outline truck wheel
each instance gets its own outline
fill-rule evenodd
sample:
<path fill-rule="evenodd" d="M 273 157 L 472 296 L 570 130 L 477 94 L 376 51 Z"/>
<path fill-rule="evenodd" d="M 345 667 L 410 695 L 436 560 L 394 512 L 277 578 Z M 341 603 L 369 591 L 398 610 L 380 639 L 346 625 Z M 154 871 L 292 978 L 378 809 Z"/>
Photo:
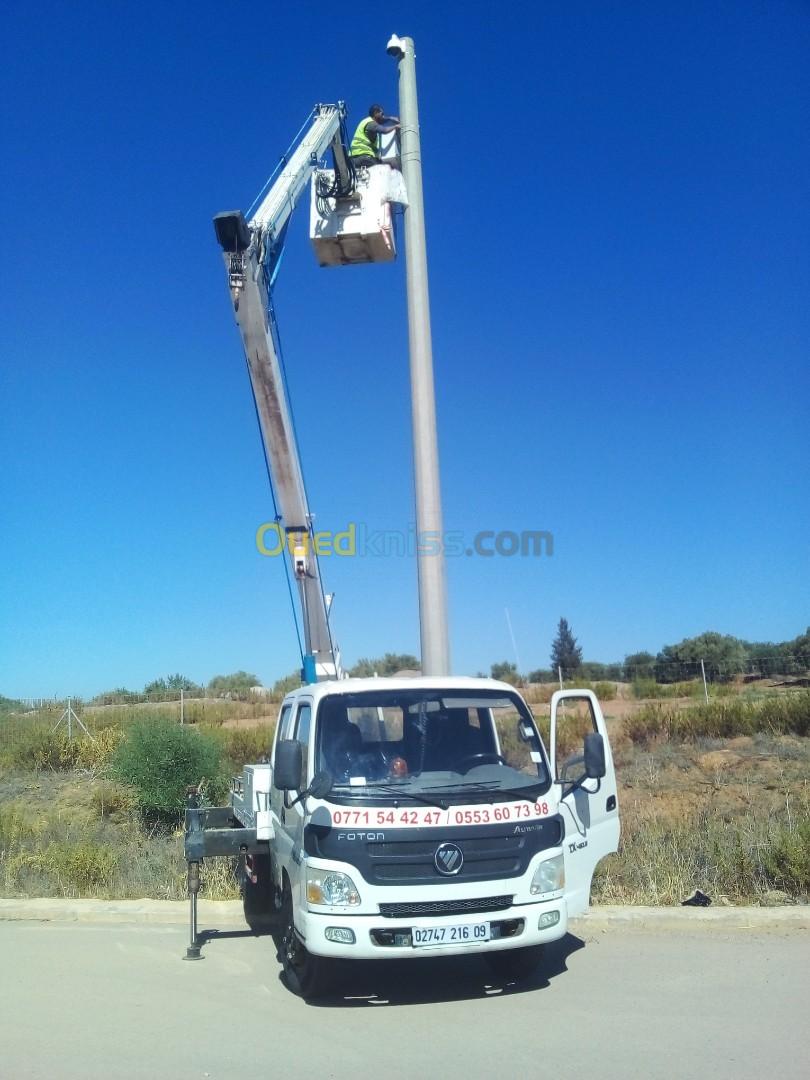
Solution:
<path fill-rule="evenodd" d="M 334 963 L 327 958 L 319 957 L 308 952 L 295 933 L 290 892 L 285 892 L 282 914 L 282 934 L 279 949 L 279 958 L 282 964 L 285 980 L 290 990 L 297 995 L 307 999 L 313 999 L 324 996 L 334 986 Z"/>
<path fill-rule="evenodd" d="M 490 968 L 498 978 L 519 980 L 527 978 L 533 974 L 542 959 L 543 951 L 543 945 L 539 945 L 513 949 L 494 951 L 485 955 Z"/>
<path fill-rule="evenodd" d="M 252 931 L 256 933 L 267 932 L 273 927 L 276 915 L 274 901 L 270 859 L 269 854 L 258 854 L 251 857 L 252 867 L 257 880 L 253 882 L 248 874 L 244 854 L 239 861 L 239 875 L 245 920 Z"/>

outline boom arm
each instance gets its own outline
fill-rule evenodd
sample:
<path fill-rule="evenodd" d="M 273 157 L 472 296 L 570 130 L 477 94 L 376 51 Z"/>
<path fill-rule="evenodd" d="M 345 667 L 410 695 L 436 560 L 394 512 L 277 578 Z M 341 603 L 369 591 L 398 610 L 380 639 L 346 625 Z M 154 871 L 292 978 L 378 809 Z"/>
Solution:
<path fill-rule="evenodd" d="M 286 552 L 298 588 L 305 642 L 304 677 L 307 682 L 341 676 L 340 659 L 330 633 L 327 605 L 314 549 L 312 519 L 308 504 L 272 314 L 272 285 L 288 220 L 320 159 L 332 146 L 336 172 L 344 188 L 351 182 L 341 135 L 341 124 L 346 108 L 341 104 L 315 106 L 312 124 L 288 159 L 249 223 L 239 211 L 218 214 L 214 220 L 217 237 L 223 249 L 234 313 L 242 338 L 267 461 L 276 502 L 280 538 L 286 542 Z"/>

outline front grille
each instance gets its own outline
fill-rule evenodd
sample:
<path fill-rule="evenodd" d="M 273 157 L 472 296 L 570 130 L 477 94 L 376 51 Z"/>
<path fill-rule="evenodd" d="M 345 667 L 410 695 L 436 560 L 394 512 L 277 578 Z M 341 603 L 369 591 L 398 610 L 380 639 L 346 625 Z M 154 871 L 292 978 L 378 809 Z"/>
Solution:
<path fill-rule="evenodd" d="M 400 840 L 385 842 L 369 842 L 367 848 L 369 855 L 376 859 L 388 857 L 408 857 L 415 858 L 424 857 L 432 859 L 439 841 L 435 838 L 412 840 Z M 521 850 L 523 840 L 518 836 L 509 836 L 499 835 L 486 837 L 476 836 L 466 837 L 459 842 L 466 857 L 493 852 L 512 854 Z"/>
<path fill-rule="evenodd" d="M 437 915 L 455 915 L 490 912 L 504 910 L 512 906 L 514 896 L 505 895 L 492 897 L 404 903 L 380 903 L 380 914 L 387 918 L 404 918 Z"/>
<path fill-rule="evenodd" d="M 398 888 L 407 885 L 434 885 L 444 893 L 448 881 L 439 871 L 435 862 L 437 848 L 444 842 L 452 842 L 458 846 L 463 856 L 463 864 L 453 876 L 453 883 L 489 882 L 493 883 L 516 878 L 526 873 L 533 857 L 541 851 L 561 844 L 563 834 L 562 819 L 558 814 L 545 819 L 439 829 L 427 828 L 378 829 L 368 832 L 337 828 L 326 823 L 307 825 L 304 841 L 307 856 L 352 864 L 363 879 L 371 884 Z"/>
<path fill-rule="evenodd" d="M 512 859 L 488 859 L 465 863 L 468 870 L 467 876 L 463 872 L 459 875 L 462 879 L 472 876 L 469 871 L 472 866 L 475 878 L 486 879 L 502 878 L 516 876 L 516 861 Z M 386 884 L 404 882 L 413 882 L 414 877 L 420 872 L 420 867 L 411 862 L 399 863 L 392 862 L 375 864 L 375 881 L 380 884 Z M 431 858 L 427 873 L 430 882 L 439 877 Z M 434 841 L 430 854 L 434 854 L 436 846 Z"/>
<path fill-rule="evenodd" d="M 367 852 L 370 862 L 371 880 L 377 884 L 416 884 L 437 882 L 441 877 L 434 863 L 436 849 L 442 838 L 424 837 L 418 839 L 375 841 L 367 843 Z M 456 841 L 464 858 L 463 866 L 455 878 L 459 881 L 493 880 L 517 876 L 524 871 L 529 854 L 526 835 L 504 835 L 499 829 L 500 836 L 460 835 Z"/>

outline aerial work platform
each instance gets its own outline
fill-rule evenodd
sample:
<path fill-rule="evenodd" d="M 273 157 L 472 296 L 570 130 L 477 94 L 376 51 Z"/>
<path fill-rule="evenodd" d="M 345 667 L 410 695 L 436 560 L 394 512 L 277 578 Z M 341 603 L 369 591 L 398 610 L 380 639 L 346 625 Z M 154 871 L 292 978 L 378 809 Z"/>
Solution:
<path fill-rule="evenodd" d="M 317 170 L 313 177 L 311 190 L 310 235 L 319 266 L 339 266 L 351 264 L 385 262 L 394 260 L 396 256 L 394 221 L 394 206 L 407 206 L 407 195 L 401 171 L 386 164 L 358 168 L 353 192 L 345 197 L 328 197 L 321 194 L 334 186 L 334 170 Z"/>

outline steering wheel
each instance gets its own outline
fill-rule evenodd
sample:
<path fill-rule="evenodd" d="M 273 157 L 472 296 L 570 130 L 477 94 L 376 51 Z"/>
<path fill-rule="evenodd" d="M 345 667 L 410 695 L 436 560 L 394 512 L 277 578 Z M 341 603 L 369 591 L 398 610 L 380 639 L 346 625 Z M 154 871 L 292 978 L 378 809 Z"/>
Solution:
<path fill-rule="evenodd" d="M 467 755 L 466 755 L 457 762 L 457 771 L 461 773 L 466 773 L 477 764 L 492 763 L 496 764 L 501 763 L 508 765 L 508 763 L 502 755 L 490 752 L 481 752 Z M 460 767 L 469 761 L 471 763 L 465 768 Z"/>

